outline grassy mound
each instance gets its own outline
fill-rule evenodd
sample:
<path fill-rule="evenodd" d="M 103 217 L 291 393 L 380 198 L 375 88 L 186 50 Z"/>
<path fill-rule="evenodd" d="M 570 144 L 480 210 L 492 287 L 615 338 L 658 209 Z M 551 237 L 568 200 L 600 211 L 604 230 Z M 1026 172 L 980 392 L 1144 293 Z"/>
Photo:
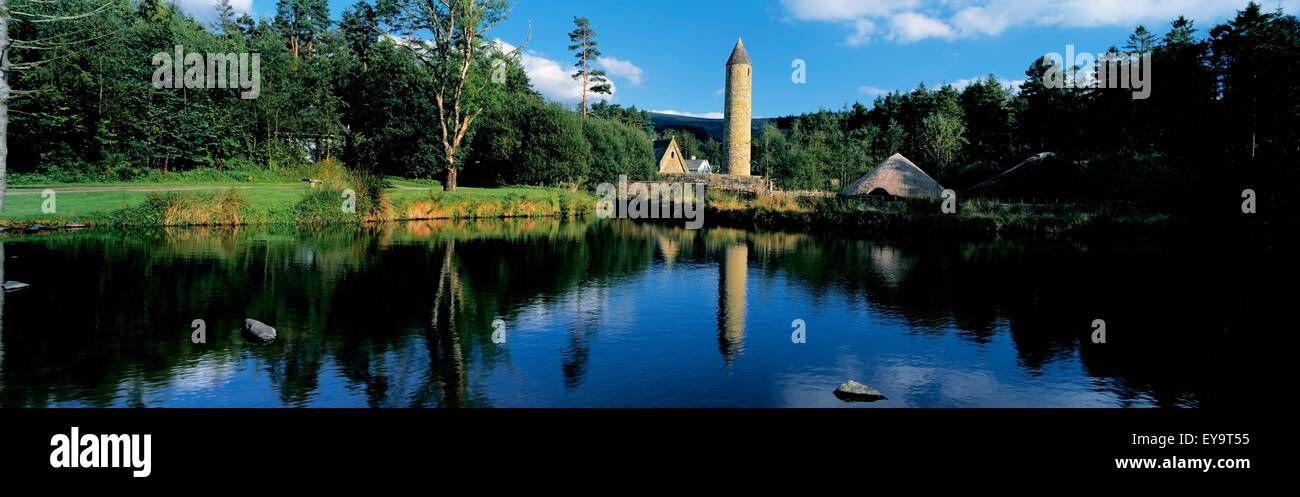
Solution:
<path fill-rule="evenodd" d="M 150 193 L 142 204 L 124 209 L 109 216 L 108 222 L 115 225 L 126 226 L 222 226 L 237 225 L 248 220 L 241 220 L 241 210 L 248 206 L 248 200 L 238 191 L 232 189 L 213 192 L 178 192 Z"/>

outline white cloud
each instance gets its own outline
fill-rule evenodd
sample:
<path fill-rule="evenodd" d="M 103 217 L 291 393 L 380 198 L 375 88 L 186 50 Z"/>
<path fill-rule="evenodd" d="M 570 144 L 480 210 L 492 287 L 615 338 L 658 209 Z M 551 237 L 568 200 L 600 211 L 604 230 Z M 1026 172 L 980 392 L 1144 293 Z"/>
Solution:
<path fill-rule="evenodd" d="M 640 86 L 644 76 L 644 70 L 631 62 L 613 57 L 603 56 L 598 59 L 598 64 L 609 76 L 617 78 L 625 78 L 634 86 Z"/>
<path fill-rule="evenodd" d="M 954 30 L 944 22 L 924 15 L 912 12 L 903 12 L 892 17 L 890 21 L 890 31 L 886 38 L 890 41 L 901 43 L 908 43 L 931 38 L 952 39 L 956 37 Z"/>
<path fill-rule="evenodd" d="M 853 31 L 845 41 L 851 46 L 861 46 L 867 44 L 876 31 L 876 27 L 875 23 L 867 19 L 858 19 L 853 22 Z"/>
<path fill-rule="evenodd" d="M 781 0 L 782 4 L 791 17 L 799 20 L 841 23 L 850 31 L 845 40 L 847 44 L 857 46 L 866 43 L 879 26 L 887 26 L 886 39 L 898 43 L 906 43 L 929 39 L 953 40 L 957 39 L 999 35 L 1009 29 L 1026 26 L 1051 26 L 1080 28 L 1103 27 L 1132 27 L 1144 23 L 1153 27 L 1165 24 L 1181 15 L 1200 21 L 1200 26 L 1205 28 L 1245 7 L 1245 0 L 964 0 Z M 1270 9 L 1279 5 L 1289 12 L 1300 11 L 1300 0 L 1270 0 L 1263 3 Z"/>
<path fill-rule="evenodd" d="M 909 10 L 917 8 L 922 4 L 921 0 L 782 0 L 781 2 L 795 18 L 803 20 L 836 21 L 844 21 L 868 17 L 884 17 L 902 10 Z"/>
<path fill-rule="evenodd" d="M 548 100 L 570 105 L 581 102 L 581 82 L 572 78 L 573 71 L 570 67 L 531 51 L 521 54 L 521 62 L 533 88 L 539 92 Z M 617 92 L 617 87 L 612 81 L 613 93 L 608 95 L 588 93 L 588 103 L 610 101 Z M 514 46 L 498 39 L 494 41 L 502 51 L 509 52 L 516 50 Z"/>
<path fill-rule="evenodd" d="M 216 7 L 219 3 L 219 0 L 178 0 L 179 6 L 185 11 L 201 19 L 210 20 L 215 20 L 217 16 Z M 231 5 L 236 14 L 251 13 L 253 0 L 230 0 Z"/>
<path fill-rule="evenodd" d="M 858 88 L 860 94 L 873 98 L 884 96 L 894 91 L 873 86 L 862 86 Z"/>
<path fill-rule="evenodd" d="M 723 113 L 719 112 L 705 113 L 695 113 L 672 110 L 652 110 L 648 112 L 662 114 L 708 119 L 722 119 L 725 117 Z"/>

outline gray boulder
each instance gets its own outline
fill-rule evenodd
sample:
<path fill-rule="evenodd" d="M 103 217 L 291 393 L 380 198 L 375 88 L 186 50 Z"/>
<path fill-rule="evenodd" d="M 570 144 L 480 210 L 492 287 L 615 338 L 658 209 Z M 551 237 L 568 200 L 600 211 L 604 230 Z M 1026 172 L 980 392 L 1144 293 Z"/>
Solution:
<path fill-rule="evenodd" d="M 276 329 L 261 322 L 253 319 L 245 319 L 243 331 L 249 336 L 263 343 L 272 341 L 276 339 L 277 335 Z"/>
<path fill-rule="evenodd" d="M 31 285 L 16 281 L 4 281 L 0 286 L 2 286 L 4 291 L 14 291 L 27 288 Z"/>
<path fill-rule="evenodd" d="M 872 402 L 880 400 L 886 400 L 886 397 L 879 391 L 869 386 L 857 382 L 853 380 L 849 380 L 838 387 L 834 393 L 837 398 L 847 402 Z"/>

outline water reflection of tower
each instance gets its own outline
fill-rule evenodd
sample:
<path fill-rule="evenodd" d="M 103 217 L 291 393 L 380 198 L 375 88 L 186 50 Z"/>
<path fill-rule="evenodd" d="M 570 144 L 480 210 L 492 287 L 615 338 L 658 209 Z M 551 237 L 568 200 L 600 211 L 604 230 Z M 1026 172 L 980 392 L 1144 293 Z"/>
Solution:
<path fill-rule="evenodd" d="M 734 362 L 734 358 L 742 352 L 745 326 L 747 269 L 748 246 L 743 242 L 726 247 L 719 268 L 719 295 L 717 316 L 718 320 L 718 336 L 720 351 L 729 368 Z"/>

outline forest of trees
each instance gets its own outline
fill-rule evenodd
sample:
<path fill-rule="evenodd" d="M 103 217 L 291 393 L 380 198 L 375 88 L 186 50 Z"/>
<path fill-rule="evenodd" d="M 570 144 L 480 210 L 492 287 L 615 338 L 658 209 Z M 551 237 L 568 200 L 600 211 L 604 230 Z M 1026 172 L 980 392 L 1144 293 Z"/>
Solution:
<path fill-rule="evenodd" d="M 64 14 L 73 19 L 56 23 L 13 23 L 14 39 L 47 40 L 81 36 L 88 43 L 10 52 L 16 64 L 32 64 L 31 70 L 15 71 L 9 81 L 24 95 L 11 101 L 9 171 L 38 172 L 59 180 L 129 180 L 150 171 L 164 172 L 206 167 L 246 171 L 289 170 L 310 161 L 337 157 L 350 167 L 374 174 L 445 178 L 447 160 L 440 133 L 436 95 L 440 68 L 385 33 L 400 33 L 407 22 L 397 1 L 358 2 L 336 19 L 329 19 L 327 0 L 279 0 L 272 20 L 235 15 L 228 2 L 219 4 L 219 20 L 209 26 L 162 0 L 69 0 L 51 3 L 15 0 L 12 9 Z M 548 103 L 530 87 L 517 53 L 501 50 L 480 31 L 465 88 L 464 108 L 478 110 L 456 155 L 465 182 L 478 185 L 588 183 L 625 174 L 643 178 L 654 173 L 649 122 L 640 112 L 599 104 L 585 120 L 571 109 Z M 187 53 L 260 53 L 262 82 L 258 99 L 241 100 L 238 90 L 156 90 L 151 83 L 153 53 L 171 52 L 177 44 Z M 461 0 L 462 4 L 491 4 L 480 0 Z"/>
<path fill-rule="evenodd" d="M 516 50 L 503 50 L 480 31 L 472 34 L 475 56 L 465 78 L 465 146 L 446 148 L 438 123 L 447 114 L 432 97 L 449 68 L 390 35 L 404 26 L 400 0 L 360 1 L 332 20 L 325 0 L 278 0 L 274 19 L 237 16 L 223 1 L 218 22 L 206 25 L 160 0 L 12 0 L 10 7 L 77 17 L 58 23 L 10 22 L 13 39 L 48 40 L 76 35 L 90 41 L 76 45 L 26 45 L 8 51 L 13 64 L 25 68 L 6 77 L 16 93 L 9 105 L 9 170 L 70 179 L 129 179 L 147 172 L 209 167 L 241 170 L 286 169 L 331 156 L 353 168 L 375 174 L 445 178 L 450 151 L 465 185 L 574 184 L 587 188 L 625 173 L 640 179 L 654 174 L 651 140 L 657 137 L 647 112 L 601 102 L 579 110 L 547 102 L 531 87 Z M 1048 89 L 1043 82 L 1045 60 L 1029 61 L 1024 86 L 1015 89 L 991 77 L 960 88 L 922 86 L 842 108 L 771 120 L 753 136 L 753 170 L 788 189 L 827 189 L 850 182 L 890 155 L 901 151 L 947 187 L 965 189 L 1039 152 L 1052 152 L 1079 165 L 1114 198 L 1185 199 L 1295 182 L 1300 149 L 1300 20 L 1250 3 L 1226 23 L 1205 29 L 1179 17 L 1161 34 L 1140 26 L 1114 51 L 1153 52 L 1153 93 L 1148 100 L 1135 100 L 1124 90 Z M 182 44 L 187 52 L 260 52 L 262 79 L 260 98 L 242 101 L 237 90 L 157 91 L 150 85 L 150 55 Z M 593 26 L 575 17 L 574 46 L 579 78 L 604 79 L 581 66 L 598 53 Z M 679 137 L 684 153 L 708 159 L 725 171 L 719 143 L 671 128 L 659 134 Z M 456 0 L 451 4 L 496 5 L 497 0 Z"/>
<path fill-rule="evenodd" d="M 1230 21 L 1203 31 L 1183 17 L 1173 21 L 1163 36 L 1140 26 L 1113 51 L 1153 53 L 1154 90 L 1149 99 L 1134 100 L 1130 91 L 1111 89 L 1048 89 L 1042 80 L 1048 66 L 1043 58 L 1029 63 L 1024 84 L 1015 89 L 991 76 L 958 89 L 947 85 L 934 89 L 921 85 L 909 92 L 897 92 L 876 98 L 870 106 L 857 103 L 837 111 L 827 110 L 769 121 L 753 138 L 753 174 L 769 176 L 788 189 L 826 189 L 851 182 L 894 153 L 903 153 L 948 188 L 967 189 L 1040 152 L 1052 152 L 1085 168 L 1089 176 L 1104 189 L 1097 196 L 1195 205 L 1210 196 L 1221 201 L 1215 208 L 1240 200 L 1242 190 L 1252 188 L 1280 209 L 1295 202 L 1274 186 L 1296 184 L 1300 173 L 1300 21 L 1280 11 L 1270 12 L 1251 2 Z M 718 143 L 683 130 L 675 132 L 684 154 L 701 156 L 726 169 Z"/>

